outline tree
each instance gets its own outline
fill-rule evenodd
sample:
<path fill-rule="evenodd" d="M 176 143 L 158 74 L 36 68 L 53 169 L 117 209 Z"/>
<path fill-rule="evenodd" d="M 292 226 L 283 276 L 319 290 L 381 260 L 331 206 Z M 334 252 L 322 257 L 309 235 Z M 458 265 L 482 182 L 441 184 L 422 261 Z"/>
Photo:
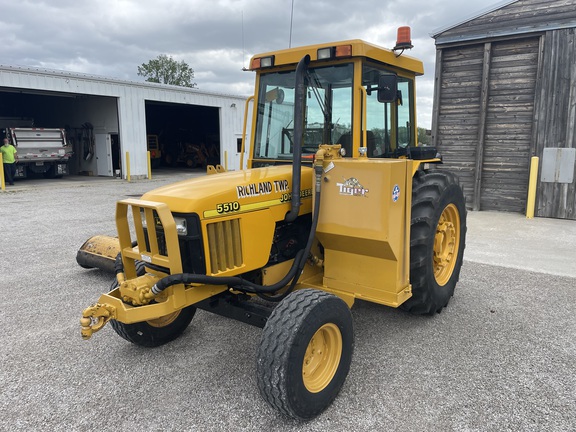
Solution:
<path fill-rule="evenodd" d="M 180 86 L 193 88 L 196 87 L 196 83 L 192 82 L 194 75 L 194 71 L 186 62 L 182 61 L 178 62 L 171 57 L 161 53 L 157 58 L 138 66 L 138 75 L 145 77 L 147 82 L 153 82 Z"/>
<path fill-rule="evenodd" d="M 424 128 L 418 127 L 418 141 L 420 145 L 429 145 L 431 142 L 431 136 L 430 131 Z"/>

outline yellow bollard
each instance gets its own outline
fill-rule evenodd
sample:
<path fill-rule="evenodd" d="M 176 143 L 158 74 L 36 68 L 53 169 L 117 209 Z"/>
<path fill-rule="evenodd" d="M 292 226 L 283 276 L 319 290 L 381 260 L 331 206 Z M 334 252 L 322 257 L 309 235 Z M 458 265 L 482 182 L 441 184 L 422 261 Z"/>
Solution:
<path fill-rule="evenodd" d="M 526 218 L 531 219 L 534 217 L 535 206 L 537 187 L 538 172 L 539 162 L 539 158 L 535 156 L 531 158 L 530 172 L 528 193 L 527 202 L 526 214 Z"/>
<path fill-rule="evenodd" d="M 149 180 L 152 179 L 151 161 L 151 156 L 150 151 L 147 151 L 147 155 L 148 169 L 148 178 Z"/>
<path fill-rule="evenodd" d="M 1 152 L 0 154 L 0 182 L 1 190 L 5 191 L 5 182 L 3 164 L 3 156 Z"/>
<path fill-rule="evenodd" d="M 228 171 L 227 158 L 227 152 L 225 149 L 224 154 L 224 165 L 225 171 Z"/>
<path fill-rule="evenodd" d="M 129 153 L 127 150 L 126 155 L 126 165 L 127 177 L 127 181 L 129 182 L 131 181 L 130 172 L 130 160 Z"/>

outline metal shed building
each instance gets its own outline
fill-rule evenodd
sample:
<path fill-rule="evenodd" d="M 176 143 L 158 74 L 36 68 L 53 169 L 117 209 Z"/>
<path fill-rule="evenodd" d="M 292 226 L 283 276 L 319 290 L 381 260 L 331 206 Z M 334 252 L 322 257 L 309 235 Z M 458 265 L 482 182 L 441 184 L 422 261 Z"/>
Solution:
<path fill-rule="evenodd" d="M 537 187 L 536 216 L 570 219 L 576 219 L 576 67 L 576 0 L 518 0 L 503 2 L 459 24 L 439 30 L 432 35 L 436 44 L 435 98 L 433 112 L 433 141 L 443 155 L 445 168 L 455 171 L 460 175 L 467 197 L 467 205 L 474 210 L 497 210 L 522 212 L 526 209 L 530 162 L 532 156 L 541 157 Z"/>
<path fill-rule="evenodd" d="M 175 122 L 170 128 L 186 127 L 202 129 L 202 135 L 198 140 L 212 139 L 219 155 L 219 162 L 231 169 L 239 169 L 239 143 L 242 131 L 245 99 L 241 97 L 200 91 L 196 89 L 143 82 L 139 83 L 77 73 L 0 65 L 0 118 L 32 117 L 36 127 L 65 127 L 78 131 L 89 126 L 94 137 L 92 146 L 95 157 L 77 141 L 74 150 L 75 154 L 71 169 L 72 173 L 86 173 L 92 175 L 113 176 L 118 168 L 126 178 L 126 154 L 129 153 L 131 177 L 144 179 L 148 174 L 147 143 L 147 129 L 156 116 L 155 123 L 161 123 L 163 118 Z M 68 136 L 74 142 L 73 133 Z"/>

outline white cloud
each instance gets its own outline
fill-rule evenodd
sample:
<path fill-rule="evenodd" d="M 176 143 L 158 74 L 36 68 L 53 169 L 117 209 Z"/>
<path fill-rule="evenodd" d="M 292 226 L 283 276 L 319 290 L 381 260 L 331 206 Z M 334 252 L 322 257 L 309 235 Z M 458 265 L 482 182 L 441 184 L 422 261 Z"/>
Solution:
<path fill-rule="evenodd" d="M 0 63 L 9 65 L 32 66 L 86 73 L 139 81 L 137 66 L 162 54 L 172 55 L 176 59 L 185 61 L 195 70 L 195 79 L 200 89 L 228 93 L 251 94 L 254 76 L 240 70 L 254 53 L 287 48 L 290 42 L 291 0 L 173 0 L 169 2 L 146 0 L 93 0 L 89 1 L 67 0 L 30 0 L 23 2 L 4 2 L 0 16 L 2 56 Z M 473 6 L 459 0 L 331 0 L 302 1 L 295 0 L 291 46 L 357 38 L 388 47 L 394 46 L 397 26 L 411 25 L 414 48 L 409 54 L 424 61 L 426 75 L 418 82 L 419 125 L 430 128 L 435 52 L 434 41 L 429 37 L 432 31 L 460 21 L 474 13 L 500 2 L 496 0 L 477 0 Z"/>

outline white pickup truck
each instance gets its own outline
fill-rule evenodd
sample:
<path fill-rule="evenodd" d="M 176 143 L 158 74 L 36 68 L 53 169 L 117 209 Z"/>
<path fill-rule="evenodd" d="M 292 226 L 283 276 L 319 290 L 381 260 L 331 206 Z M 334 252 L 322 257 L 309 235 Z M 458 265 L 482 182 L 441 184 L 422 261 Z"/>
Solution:
<path fill-rule="evenodd" d="M 60 177 L 69 173 L 68 167 L 68 163 L 73 153 L 71 145 L 67 143 L 65 130 L 58 128 L 41 128 L 16 127 L 12 128 L 6 128 L 6 135 L 12 144 L 16 147 L 18 159 L 16 167 L 16 177 L 21 178 L 28 177 L 31 173 L 42 174 L 48 178 L 53 178 Z"/>

